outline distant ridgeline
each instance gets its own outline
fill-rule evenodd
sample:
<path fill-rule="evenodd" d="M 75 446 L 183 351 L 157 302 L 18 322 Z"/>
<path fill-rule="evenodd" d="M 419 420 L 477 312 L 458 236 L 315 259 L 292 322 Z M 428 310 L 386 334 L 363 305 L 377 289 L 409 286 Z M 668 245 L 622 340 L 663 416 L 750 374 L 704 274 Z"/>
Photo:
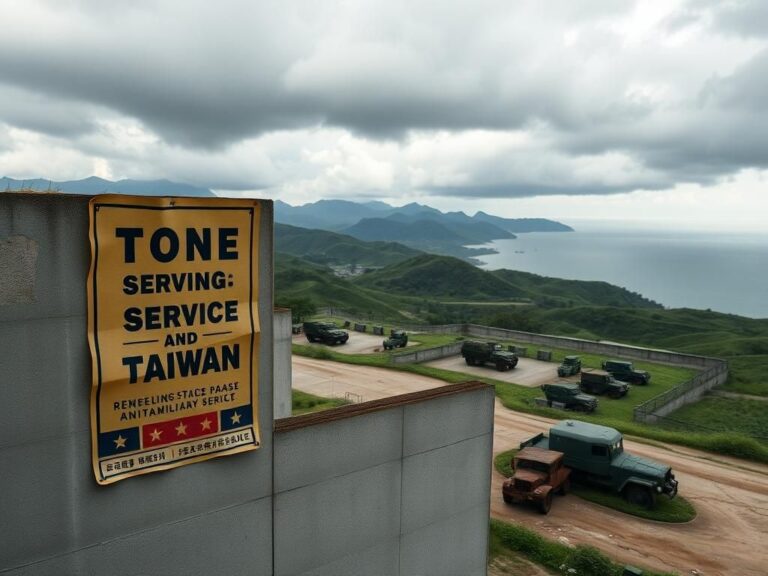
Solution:
<path fill-rule="evenodd" d="M 562 232 L 573 231 L 570 227 L 555 221 L 543 219 L 512 219 L 499 217 L 480 212 L 471 217 L 463 212 L 442 212 L 429 206 L 413 203 L 400 207 L 395 207 L 382 202 L 357 203 L 343 200 L 323 200 L 295 207 L 280 201 L 275 202 L 275 221 L 281 223 L 299 227 L 338 232 L 368 242 L 396 242 L 417 250 L 466 258 L 496 252 L 489 248 L 467 248 L 466 245 L 483 244 L 493 240 L 516 238 L 515 233 L 536 232 Z"/>
<path fill-rule="evenodd" d="M 211 190 L 186 184 L 173 182 L 166 180 L 134 180 L 126 179 L 115 182 L 93 176 L 80 180 L 58 182 L 44 179 L 29 179 L 21 180 L 4 177 L 0 178 L 0 191 L 11 191 L 32 190 L 42 192 L 53 192 L 94 195 L 104 193 L 111 193 L 156 196 L 185 196 L 208 197 L 215 196 Z"/>

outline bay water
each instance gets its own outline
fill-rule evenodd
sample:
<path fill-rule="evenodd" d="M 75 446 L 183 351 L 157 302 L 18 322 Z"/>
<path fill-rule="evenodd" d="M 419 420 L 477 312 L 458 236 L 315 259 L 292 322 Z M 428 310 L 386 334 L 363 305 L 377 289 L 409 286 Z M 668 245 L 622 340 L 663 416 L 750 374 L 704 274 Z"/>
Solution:
<path fill-rule="evenodd" d="M 498 253 L 479 257 L 483 269 L 492 270 L 504 268 L 529 272 L 552 277 L 582 280 L 600 280 L 629 289 L 670 308 L 682 307 L 712 310 L 755 318 L 768 318 L 768 233 L 738 233 L 655 230 L 623 230 L 612 227 L 601 228 L 592 226 L 572 232 L 519 234 L 516 239 L 498 240 L 482 246 L 496 249 Z"/>

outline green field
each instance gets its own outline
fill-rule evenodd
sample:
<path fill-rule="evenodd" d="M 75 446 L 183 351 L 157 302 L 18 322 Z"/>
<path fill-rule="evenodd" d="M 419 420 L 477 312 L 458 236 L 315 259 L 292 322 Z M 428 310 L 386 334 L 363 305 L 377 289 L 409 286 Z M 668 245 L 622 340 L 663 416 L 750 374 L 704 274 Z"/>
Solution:
<path fill-rule="evenodd" d="M 729 398 L 709 395 L 704 397 L 698 402 L 686 406 L 670 414 L 667 419 L 662 420 L 661 426 L 671 429 L 681 429 L 722 430 L 728 430 L 763 439 L 768 441 L 768 399 L 764 401 L 735 398 Z"/>

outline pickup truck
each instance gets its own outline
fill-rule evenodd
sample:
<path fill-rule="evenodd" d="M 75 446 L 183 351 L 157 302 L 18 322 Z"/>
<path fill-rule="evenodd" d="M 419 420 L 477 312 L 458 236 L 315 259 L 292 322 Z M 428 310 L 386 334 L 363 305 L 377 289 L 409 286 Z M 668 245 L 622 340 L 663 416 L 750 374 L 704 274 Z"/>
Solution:
<path fill-rule="evenodd" d="M 563 453 L 534 447 L 528 447 L 518 451 L 513 460 L 514 475 L 503 483 L 502 490 L 503 499 L 507 504 L 531 502 L 537 505 L 541 514 L 547 514 L 551 508 L 553 492 L 564 494 L 568 491 L 570 483 L 570 470 L 563 465 Z"/>
<path fill-rule="evenodd" d="M 564 456 L 564 464 L 572 470 L 573 481 L 586 482 L 623 495 L 630 503 L 649 509 L 655 506 L 657 496 L 664 494 L 673 499 L 678 490 L 678 482 L 668 465 L 628 453 L 624 450 L 622 434 L 613 428 L 574 420 L 565 420 L 552 427 L 548 437 L 543 434 L 539 434 L 521 443 L 520 448 L 534 447 L 562 452 Z"/>

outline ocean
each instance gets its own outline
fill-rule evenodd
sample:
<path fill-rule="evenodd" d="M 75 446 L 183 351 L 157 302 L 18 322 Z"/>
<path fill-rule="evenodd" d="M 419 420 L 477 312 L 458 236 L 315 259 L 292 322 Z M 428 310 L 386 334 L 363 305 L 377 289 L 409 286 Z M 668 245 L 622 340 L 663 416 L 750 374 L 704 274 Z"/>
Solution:
<path fill-rule="evenodd" d="M 768 233 L 762 234 L 644 230 L 623 230 L 593 227 L 565 233 L 536 233 L 520 234 L 517 239 L 495 241 L 482 246 L 494 248 L 498 253 L 479 257 L 482 268 L 490 270 L 504 268 L 529 272 L 552 277 L 583 280 L 600 280 L 629 289 L 670 308 L 682 307 L 711 310 L 756 318 L 768 318 Z"/>

